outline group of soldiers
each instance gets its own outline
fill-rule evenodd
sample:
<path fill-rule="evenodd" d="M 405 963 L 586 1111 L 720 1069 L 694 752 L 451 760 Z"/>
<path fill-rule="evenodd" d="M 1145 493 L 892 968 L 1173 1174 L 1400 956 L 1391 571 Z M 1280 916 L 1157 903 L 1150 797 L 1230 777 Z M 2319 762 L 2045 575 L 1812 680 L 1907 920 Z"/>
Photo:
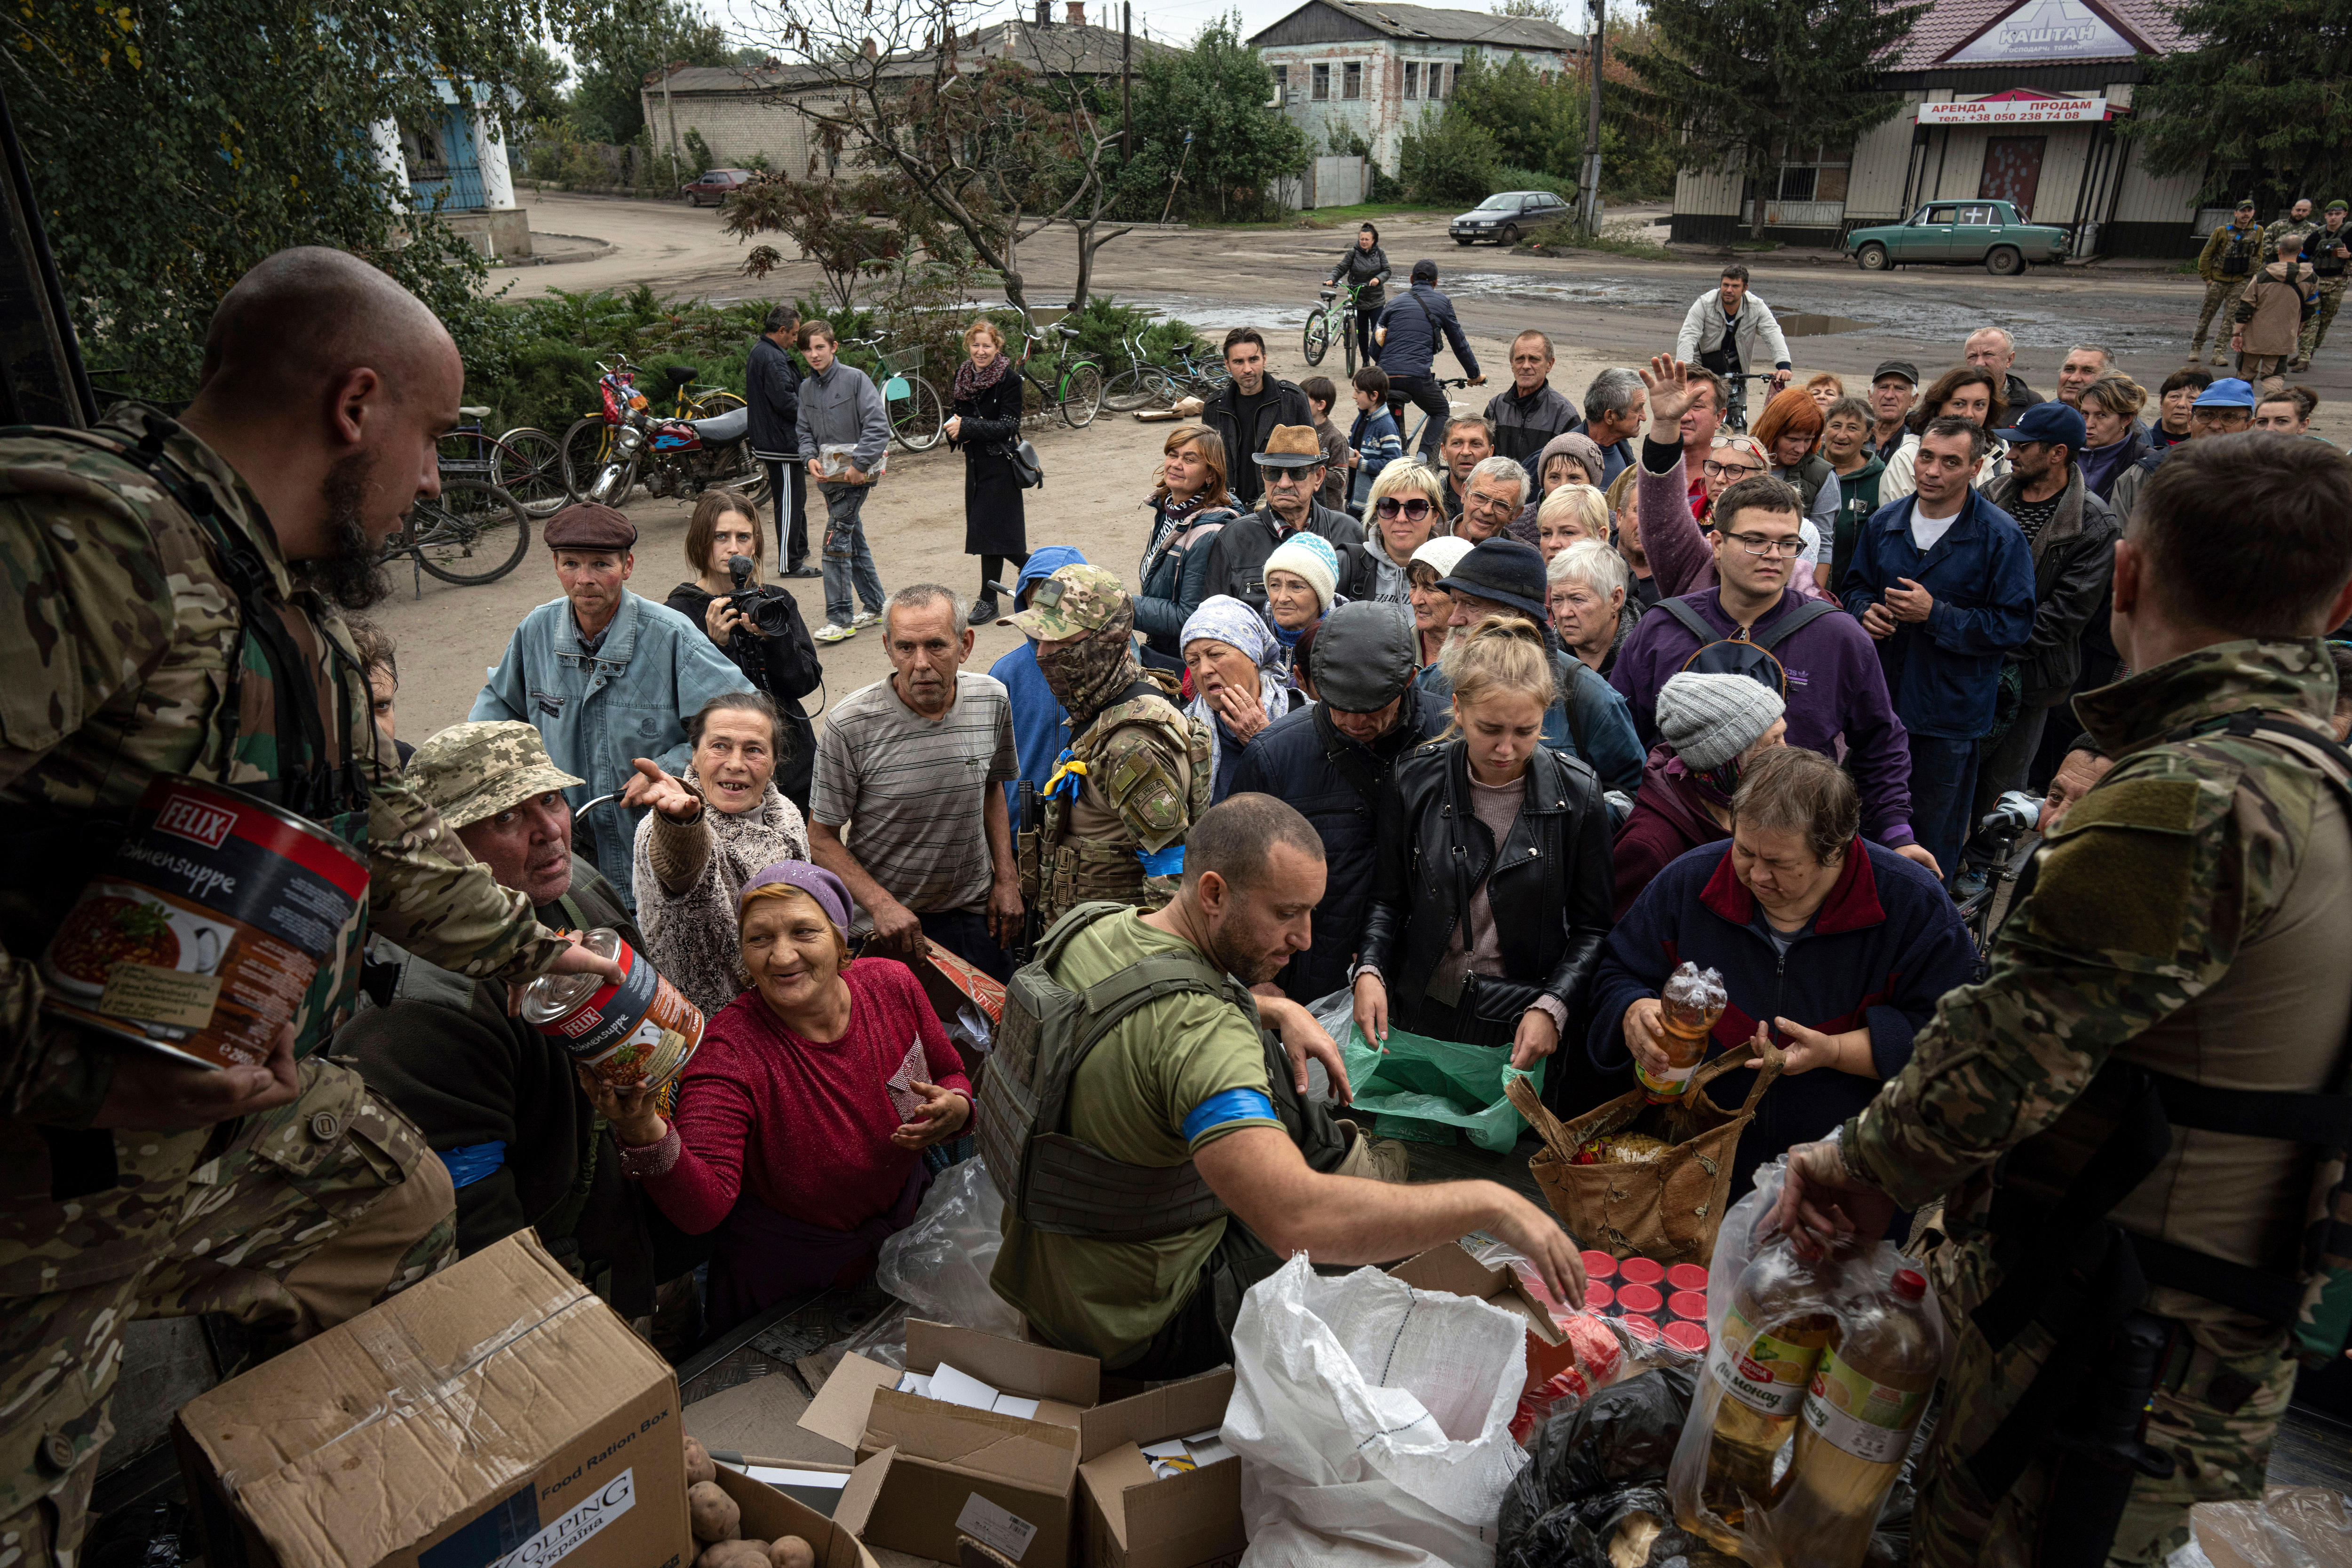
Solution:
<path fill-rule="evenodd" d="M 0 860 L 0 1563 L 69 1563 L 82 1542 L 131 1320 L 226 1312 L 283 1343 L 353 1316 L 452 1257 L 450 1177 L 406 1122 L 318 1048 L 353 1011 L 359 946 L 371 928 L 457 974 L 509 978 L 613 968 L 541 926 L 523 895 L 499 889 L 401 775 L 340 610 L 366 602 L 373 557 L 435 465 L 434 437 L 455 422 L 464 370 L 441 323 L 387 277 L 341 252 L 300 248 L 268 258 L 231 289 L 212 322 L 200 394 L 180 420 L 126 405 L 93 431 L 16 434 L 0 445 L 0 556 L 23 601 L 0 625 L 0 789 L 11 851 Z M 2342 540 L 2352 465 L 2315 444 L 2256 434 L 2203 442 L 2153 480 L 2119 551 L 2115 589 L 2118 642 L 2141 673 L 2085 700 L 2083 715 L 2118 764 L 2079 801 L 2002 933 L 1989 983 L 1948 996 L 1907 1070 L 1840 1140 L 1792 1156 L 1791 1221 L 1948 1194 L 1946 1290 L 2025 1314 L 1990 1351 L 1962 1350 L 1946 1395 L 1951 1458 L 1996 1458 L 1923 1488 L 1920 1562 L 2031 1561 L 2032 1516 L 2064 1504 L 2039 1437 L 2066 1409 L 2040 1369 L 2070 1344 L 2041 1322 L 2069 1301 L 2084 1230 L 2033 1222 L 1988 1173 L 2013 1148 L 2062 1163 L 2116 1062 L 2198 1089 L 2211 1052 L 2340 1096 L 2352 975 L 2342 966 L 2347 766 L 2326 731 L 2335 679 L 2316 637 L 2352 609 L 2352 547 Z M 211 1071 L 79 1031 L 44 1014 L 36 955 L 149 781 L 167 773 L 233 784 L 314 820 L 368 857 L 368 900 L 265 1066 Z M 1072 567 L 1034 586 L 1020 618 L 1076 737 L 1026 852 L 1046 911 L 1108 896 L 1147 903 L 1173 886 L 1173 849 L 1207 794 L 1202 734 L 1136 666 L 1129 600 L 1111 574 Z M 2090 1283 L 2180 1325 L 2146 1436 L 2179 1461 L 2169 1480 L 2137 1482 L 2113 1561 L 2153 1563 L 2183 1537 L 2189 1501 L 2259 1495 L 2269 1441 L 2294 1373 L 2286 1331 L 2204 1301 L 2170 1276 Z M 2186 1134 L 2181 1191 L 2230 1201 L 2159 1214 L 2163 1242 L 2254 1265 L 2246 1207 L 2271 1189 L 2198 1180 L 2205 1133 Z M 2299 1233 L 2311 1183 L 2284 1182 L 2254 1231 Z M 2278 574 L 2237 595 L 2259 558 Z"/>
<path fill-rule="evenodd" d="M 2305 318 L 2294 353 L 2284 368 L 2290 373 L 2307 371 L 2339 310 L 2346 286 L 2347 261 L 2352 261 L 2352 231 L 2347 228 L 2348 203 L 2341 199 L 2329 202 L 2320 216 L 2315 216 L 2313 201 L 2307 197 L 2296 200 L 2287 213 L 2265 226 L 2257 224 L 2257 204 L 2251 198 L 2238 202 L 2229 221 L 2213 228 L 2197 261 L 2197 271 L 2206 285 L 2189 357 L 2193 364 L 2201 359 L 2210 330 L 2215 338 L 2211 364 L 2222 365 L 2242 296 L 2264 268 L 2281 257 L 2284 241 L 2295 241 L 2294 265 L 2308 283 L 2306 298 L 2315 300 Z"/>

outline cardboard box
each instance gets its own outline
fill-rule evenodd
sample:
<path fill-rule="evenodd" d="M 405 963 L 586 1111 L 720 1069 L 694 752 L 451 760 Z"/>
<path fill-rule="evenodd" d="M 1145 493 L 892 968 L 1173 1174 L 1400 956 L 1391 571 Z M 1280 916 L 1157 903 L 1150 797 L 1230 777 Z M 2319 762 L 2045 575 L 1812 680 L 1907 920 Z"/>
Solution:
<path fill-rule="evenodd" d="M 1005 1392 L 1039 1400 L 1035 1418 L 964 1408 L 895 1390 L 900 1372 L 855 1355 L 844 1357 L 801 1419 L 803 1427 L 854 1449 L 861 1462 L 887 1450 L 897 1450 L 864 1534 L 869 1543 L 944 1562 L 955 1562 L 960 1531 L 982 1541 L 1024 1568 L 1066 1568 L 1072 1559 L 1072 1513 L 1084 1418 L 1099 1398 L 1097 1361 L 974 1331 L 908 1320 L 908 1370 L 928 1373 L 946 1363 Z"/>
<path fill-rule="evenodd" d="M 686 1568 L 696 1554 L 688 1522 L 678 1394 L 670 1367 L 553 1259 L 528 1230 L 462 1261 L 363 1314 L 187 1403 L 173 1424 L 182 1467 L 204 1524 L 207 1568 Z"/>
<path fill-rule="evenodd" d="M 1528 1290 L 1511 1269 L 1482 1264 L 1457 1243 L 1448 1243 L 1431 1249 L 1388 1270 L 1391 1275 L 1418 1289 L 1450 1293 L 1482 1300 L 1521 1318 L 1527 1324 L 1527 1378 L 1523 1392 L 1539 1389 L 1559 1373 L 1576 1364 L 1576 1351 L 1544 1304 Z"/>
<path fill-rule="evenodd" d="M 892 1457 L 886 1452 L 854 1468 L 832 1519 L 769 1486 L 723 1464 L 718 1467 L 717 1484 L 737 1502 L 741 1512 L 740 1529 L 744 1538 L 771 1542 L 786 1535 L 798 1535 L 811 1544 L 818 1568 L 877 1568 L 876 1561 L 858 1540 L 892 1466 Z"/>
<path fill-rule="evenodd" d="M 1140 1447 L 1220 1427 L 1234 1385 L 1234 1374 L 1228 1369 L 1171 1384 L 1088 1413 L 1084 1461 L 1080 1468 L 1087 1568 L 1232 1568 L 1247 1545 L 1240 1509 L 1240 1466 L 1235 1457 L 1170 1479 L 1156 1478 Z"/>

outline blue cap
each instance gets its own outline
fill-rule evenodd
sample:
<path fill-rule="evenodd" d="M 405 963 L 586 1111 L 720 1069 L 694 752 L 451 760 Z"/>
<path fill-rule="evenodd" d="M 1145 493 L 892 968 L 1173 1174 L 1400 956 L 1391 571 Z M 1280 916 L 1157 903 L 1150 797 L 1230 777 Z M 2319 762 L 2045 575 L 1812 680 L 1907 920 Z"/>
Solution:
<path fill-rule="evenodd" d="M 2194 401 L 2192 407 L 2255 407 L 2257 401 L 2253 389 L 2246 380 L 2236 378 L 2222 378 L 2212 382 Z"/>
<path fill-rule="evenodd" d="M 2072 452 L 2080 452 L 2086 438 L 2086 426 L 2081 414 L 2074 408 L 2053 399 L 2029 406 L 2011 426 L 1996 433 L 2004 439 L 2018 443 L 2062 443 Z"/>

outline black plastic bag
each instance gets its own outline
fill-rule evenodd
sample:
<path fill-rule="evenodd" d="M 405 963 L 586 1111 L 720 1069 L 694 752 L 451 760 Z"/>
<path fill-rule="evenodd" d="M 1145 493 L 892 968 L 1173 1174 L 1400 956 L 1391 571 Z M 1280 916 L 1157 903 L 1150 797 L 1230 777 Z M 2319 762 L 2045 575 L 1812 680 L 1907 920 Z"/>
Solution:
<path fill-rule="evenodd" d="M 1661 1369 L 1626 1380 L 1547 1420 L 1527 1464 L 1505 1496 L 1500 1510 L 1496 1568 L 1610 1568 L 1606 1543 L 1634 1514 L 1648 1513 L 1672 1531 L 1673 1507 L 1663 1484 L 1695 1393 L 1694 1371 Z M 1703 1568 L 1700 1559 L 1693 1557 L 1689 1568 Z"/>

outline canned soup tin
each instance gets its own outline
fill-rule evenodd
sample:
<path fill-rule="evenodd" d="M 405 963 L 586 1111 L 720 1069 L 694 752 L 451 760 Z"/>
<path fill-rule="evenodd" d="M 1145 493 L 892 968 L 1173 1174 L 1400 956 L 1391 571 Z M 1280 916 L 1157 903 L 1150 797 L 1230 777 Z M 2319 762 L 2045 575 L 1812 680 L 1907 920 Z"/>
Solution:
<path fill-rule="evenodd" d="M 230 787 L 174 774 L 154 778 L 131 811 L 122 842 L 108 868 L 86 887 L 51 939 L 40 963 L 47 1011 L 82 1026 L 211 1067 L 260 1064 L 359 910 L 370 876 L 363 855 L 316 825 Z"/>
<path fill-rule="evenodd" d="M 562 1044 L 576 1062 L 614 1089 L 660 1088 L 676 1079 L 698 1047 L 706 1023 L 700 1011 L 613 929 L 598 928 L 584 934 L 581 944 L 599 956 L 615 960 L 625 977 L 617 985 L 593 974 L 546 974 L 530 983 L 523 992 L 520 1011 L 525 1021 Z"/>

